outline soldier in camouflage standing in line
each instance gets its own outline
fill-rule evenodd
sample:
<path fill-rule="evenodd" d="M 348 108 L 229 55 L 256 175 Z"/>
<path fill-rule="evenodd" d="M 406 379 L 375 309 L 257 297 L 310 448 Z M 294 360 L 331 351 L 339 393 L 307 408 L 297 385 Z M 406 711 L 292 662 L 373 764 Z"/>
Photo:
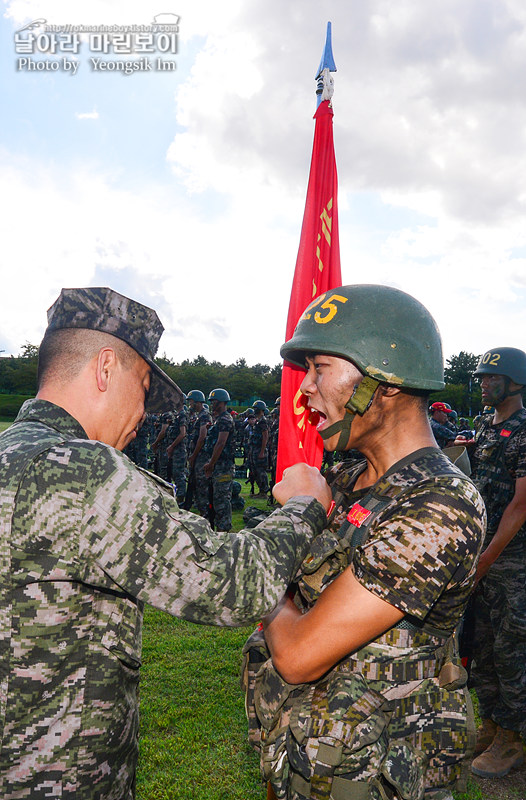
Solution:
<path fill-rule="evenodd" d="M 163 327 L 154 311 L 107 288 L 64 289 L 48 313 L 48 327 L 40 347 L 37 397 L 24 403 L 14 424 L 0 436 L 0 664 L 0 797 L 4 800 L 59 798 L 66 800 L 133 800 L 138 746 L 138 693 L 143 606 L 145 602 L 196 623 L 237 626 L 256 621 L 277 604 L 315 535 L 322 530 L 331 498 L 325 484 L 312 468 L 291 471 L 275 492 L 283 507 L 258 526 L 258 533 L 213 533 L 206 520 L 179 509 L 170 489 L 152 474 L 141 471 L 120 451 L 134 439 L 145 408 L 174 407 L 181 391 L 153 361 Z"/>
<path fill-rule="evenodd" d="M 271 476 L 270 479 L 270 490 L 272 490 L 275 484 L 276 479 L 279 433 L 280 407 L 280 397 L 278 397 L 275 402 L 275 406 L 271 413 L 271 419 L 269 429 L 269 463 Z M 273 503 L 272 493 L 270 493 L 269 502 Z"/>
<path fill-rule="evenodd" d="M 134 443 L 135 445 L 135 463 L 139 466 L 145 469 L 149 469 L 149 455 L 150 445 L 153 441 L 153 420 L 151 414 L 146 414 L 143 422 L 138 428 L 137 435 Z"/>
<path fill-rule="evenodd" d="M 172 417 L 172 421 L 166 433 L 166 455 L 169 461 L 170 467 L 171 481 L 175 488 L 177 501 L 181 506 L 184 502 L 186 491 L 186 448 L 187 426 L 188 414 L 185 406 L 183 403 L 180 408 L 173 413 Z"/>
<path fill-rule="evenodd" d="M 252 428 L 250 437 L 248 443 L 248 463 L 251 480 L 257 483 L 259 490 L 259 497 L 266 497 L 268 493 L 269 487 L 267 470 L 268 464 L 268 454 L 267 447 L 269 436 L 269 426 L 265 415 L 269 412 L 264 401 L 260 400 L 256 400 L 253 404 L 253 408 L 255 413 L 255 423 Z"/>
<path fill-rule="evenodd" d="M 211 404 L 211 409 L 214 422 L 208 432 L 205 444 L 205 449 L 208 459 L 203 468 L 204 475 L 210 480 L 210 502 L 212 506 L 213 521 L 216 531 L 229 531 L 232 523 L 232 508 L 231 504 L 234 461 L 234 423 L 231 415 L 227 410 L 227 403 L 231 400 L 228 392 L 221 387 L 210 392 L 208 400 Z"/>
<path fill-rule="evenodd" d="M 185 500 L 185 507 L 190 509 L 194 495 L 196 505 L 200 514 L 204 517 L 208 517 L 209 491 L 209 480 L 204 474 L 204 465 L 208 459 L 204 446 L 208 430 L 212 423 L 212 418 L 209 412 L 205 407 L 205 395 L 199 390 L 191 390 L 187 396 L 191 411 L 196 415 L 188 440 L 188 465 L 189 475 L 187 495 L 190 495 Z"/>
<path fill-rule="evenodd" d="M 496 408 L 494 414 L 485 414 L 474 439 L 466 443 L 471 450 L 472 476 L 485 501 L 488 518 L 487 532 L 477 571 L 479 582 L 473 598 L 474 627 L 472 681 L 479 700 L 479 711 L 482 723 L 478 732 L 472 771 L 482 777 L 501 777 L 523 762 L 523 742 L 521 737 L 526 735 L 526 411 L 523 406 L 522 393 L 526 384 L 526 352 L 513 348 L 493 348 L 483 355 L 474 374 L 480 378 L 483 402 Z"/>
<path fill-rule="evenodd" d="M 444 387 L 440 336 L 433 319 L 417 300 L 389 286 L 341 286 L 317 298 L 300 319 L 292 338 L 281 349 L 282 358 L 307 370 L 301 389 L 311 410 L 320 416 L 318 428 L 328 451 L 358 449 L 364 458 L 335 466 L 329 477 L 335 503 L 324 534 L 317 538 L 296 577 L 295 597 L 286 595 L 274 613 L 263 619 L 265 642 L 258 630 L 246 644 L 245 682 L 252 742 L 261 752 L 262 770 L 278 797 L 293 800 L 359 799 L 452 800 L 452 790 L 468 767 L 473 734 L 465 673 L 456 650 L 455 633 L 473 585 L 484 529 L 484 504 L 474 484 L 436 447 L 427 416 L 427 393 Z"/>
<path fill-rule="evenodd" d="M 155 427 L 156 435 L 151 450 L 155 454 L 156 474 L 164 480 L 171 481 L 171 468 L 170 461 L 167 455 L 166 450 L 167 445 L 166 436 L 168 430 L 173 421 L 174 416 L 174 412 L 164 409 L 159 413 L 155 422 Z"/>

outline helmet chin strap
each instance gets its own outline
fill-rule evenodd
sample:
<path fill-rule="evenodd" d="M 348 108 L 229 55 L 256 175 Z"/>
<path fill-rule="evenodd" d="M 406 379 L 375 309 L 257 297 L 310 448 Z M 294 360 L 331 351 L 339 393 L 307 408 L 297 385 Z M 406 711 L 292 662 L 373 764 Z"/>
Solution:
<path fill-rule="evenodd" d="M 360 384 L 356 385 L 350 398 L 345 407 L 345 414 L 344 418 L 334 423 L 327 428 L 319 431 L 321 437 L 325 440 L 340 432 L 340 436 L 335 450 L 344 450 L 349 438 L 352 422 L 356 414 L 363 415 L 371 403 L 375 392 L 380 382 L 372 377 L 365 376 Z"/>

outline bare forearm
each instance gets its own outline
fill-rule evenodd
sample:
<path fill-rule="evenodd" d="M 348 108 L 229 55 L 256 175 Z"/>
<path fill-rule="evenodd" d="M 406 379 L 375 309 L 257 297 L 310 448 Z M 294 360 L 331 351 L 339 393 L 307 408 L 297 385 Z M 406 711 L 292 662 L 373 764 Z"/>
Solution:
<path fill-rule="evenodd" d="M 491 557 L 493 562 L 496 559 L 514 537 L 526 521 L 526 507 L 521 503 L 516 503 L 512 501 L 505 510 L 497 530 L 492 539 L 485 552 L 488 558 Z"/>
<path fill-rule="evenodd" d="M 277 609 L 263 620 L 266 638 L 275 666 L 286 680 L 291 683 L 309 682 L 320 677 L 340 660 L 395 624 L 403 617 L 403 612 L 365 589 L 356 579 L 351 568 L 347 568 L 322 594 L 316 604 L 306 614 L 301 614 L 290 599 L 285 598 Z"/>

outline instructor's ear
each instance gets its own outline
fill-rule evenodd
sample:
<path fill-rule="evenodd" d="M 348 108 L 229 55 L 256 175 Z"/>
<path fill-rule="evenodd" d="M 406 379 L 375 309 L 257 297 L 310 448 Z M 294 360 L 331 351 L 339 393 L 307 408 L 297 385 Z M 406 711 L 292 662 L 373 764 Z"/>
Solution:
<path fill-rule="evenodd" d="M 110 382 L 111 374 L 116 364 L 117 358 L 115 352 L 112 348 L 106 347 L 100 350 L 96 358 L 96 375 L 97 387 L 101 392 L 105 392 L 108 390 Z"/>

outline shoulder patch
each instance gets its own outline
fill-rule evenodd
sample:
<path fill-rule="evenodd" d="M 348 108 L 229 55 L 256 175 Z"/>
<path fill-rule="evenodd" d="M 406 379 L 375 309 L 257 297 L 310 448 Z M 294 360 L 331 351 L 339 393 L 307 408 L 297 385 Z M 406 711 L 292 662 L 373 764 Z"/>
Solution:
<path fill-rule="evenodd" d="M 358 503 L 355 503 L 351 508 L 347 515 L 347 519 L 350 523 L 356 527 L 360 527 L 370 515 L 372 512 L 362 506 Z"/>

